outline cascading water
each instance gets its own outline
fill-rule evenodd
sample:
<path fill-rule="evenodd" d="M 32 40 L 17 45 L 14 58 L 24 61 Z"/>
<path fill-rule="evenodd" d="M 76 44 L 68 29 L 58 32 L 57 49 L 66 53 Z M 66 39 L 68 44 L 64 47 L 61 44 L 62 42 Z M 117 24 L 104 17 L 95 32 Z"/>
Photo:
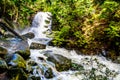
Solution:
<path fill-rule="evenodd" d="M 30 71 L 32 71 L 30 77 L 35 77 L 36 79 L 34 80 L 104 80 L 120 80 L 120 64 L 116 64 L 111 62 L 112 61 L 105 60 L 107 59 L 101 56 L 89 56 L 79 55 L 73 50 L 70 51 L 63 48 L 59 48 L 50 46 L 48 44 L 52 39 L 53 38 L 48 38 L 46 34 L 50 32 L 51 30 L 51 21 L 52 23 L 51 17 L 51 13 L 47 12 L 38 12 L 35 16 L 33 20 L 31 30 L 30 28 L 29 32 L 33 32 L 35 34 L 35 38 L 31 39 L 28 39 L 29 46 L 32 42 L 34 42 L 44 44 L 47 46 L 45 47 L 47 48 L 38 50 L 32 49 L 31 50 L 31 56 L 30 54 L 31 59 L 28 61 L 28 65 L 29 63 L 34 64 L 30 67 L 28 67 L 28 71 L 29 69 L 33 69 Z M 47 60 L 48 57 L 45 55 L 43 55 L 47 53 L 51 55 L 58 54 L 63 56 L 71 60 L 72 62 L 83 66 L 84 69 L 80 70 L 72 70 L 70 69 L 66 71 L 61 71 L 60 73 L 57 69 L 56 71 L 56 65 L 52 62 Z M 48 78 L 48 77 L 44 76 L 49 74 L 45 73 L 48 71 L 50 74 L 49 70 L 51 70 L 52 74 L 52 76 Z M 59 61 L 57 57 L 54 56 L 54 58 L 55 58 Z"/>

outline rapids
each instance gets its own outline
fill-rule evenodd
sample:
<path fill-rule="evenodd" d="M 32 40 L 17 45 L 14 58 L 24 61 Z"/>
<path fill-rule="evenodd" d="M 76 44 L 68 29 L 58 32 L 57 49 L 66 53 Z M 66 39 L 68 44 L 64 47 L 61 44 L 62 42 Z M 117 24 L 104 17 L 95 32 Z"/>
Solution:
<path fill-rule="evenodd" d="M 31 39 L 28 39 L 29 46 L 32 42 L 42 43 L 41 44 L 46 44 L 46 49 L 35 50 L 31 49 L 30 61 L 36 62 L 37 66 L 32 66 L 33 71 L 30 77 L 33 76 L 40 78 L 38 79 L 36 80 L 103 80 L 102 76 L 103 78 L 104 76 L 104 80 L 120 80 L 120 64 L 113 63 L 112 61 L 106 59 L 105 57 L 97 55 L 96 56 L 86 55 L 87 56 L 78 54 L 73 50 L 67 50 L 63 48 L 61 48 L 50 46 L 47 44 L 53 39 L 46 36 L 50 33 L 51 33 L 52 19 L 52 14 L 49 12 L 38 12 L 35 16 L 33 20 L 31 28 L 28 30 L 24 30 L 26 31 L 22 33 L 33 32 L 35 34 L 35 38 Z M 53 54 L 58 54 L 66 57 L 72 61 L 74 63 L 75 63 L 79 64 L 83 66 L 84 70 L 79 70 L 71 71 L 73 70 L 64 71 L 60 72 L 56 70 L 55 65 L 55 64 L 49 61 L 47 61 L 47 56 L 43 55 L 46 53 Z M 54 78 L 47 79 L 49 78 L 45 78 L 44 73 L 48 68 L 51 68 L 54 76 L 52 77 Z"/>

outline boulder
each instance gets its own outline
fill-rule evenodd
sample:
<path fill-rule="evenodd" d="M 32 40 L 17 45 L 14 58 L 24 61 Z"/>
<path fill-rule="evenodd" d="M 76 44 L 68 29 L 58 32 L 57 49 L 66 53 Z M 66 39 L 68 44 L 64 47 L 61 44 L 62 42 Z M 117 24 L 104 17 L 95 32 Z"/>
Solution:
<path fill-rule="evenodd" d="M 13 48 L 13 52 L 11 53 L 16 53 L 22 56 L 25 60 L 29 58 L 30 54 L 30 51 L 29 46 L 27 41 L 21 40 L 23 41 L 20 41 L 13 43 L 12 48 L 13 46 L 12 50 Z"/>
<path fill-rule="evenodd" d="M 29 58 L 30 54 L 30 50 L 28 49 L 24 50 L 21 50 L 14 52 L 20 55 L 26 60 Z"/>
<path fill-rule="evenodd" d="M 47 60 L 54 63 L 57 70 L 58 71 L 65 71 L 70 69 L 71 68 L 71 64 L 72 64 L 70 59 L 67 58 L 61 55 L 57 54 L 52 54 L 46 53 L 44 54 L 48 57 Z"/>
<path fill-rule="evenodd" d="M 27 38 L 31 39 L 35 37 L 34 33 L 30 32 L 28 33 L 27 33 L 21 36 L 25 39 L 27 39 Z"/>
<path fill-rule="evenodd" d="M 46 45 L 39 43 L 32 42 L 30 46 L 30 49 L 45 49 L 46 47 Z"/>
<path fill-rule="evenodd" d="M 28 72 L 26 70 L 26 61 L 22 58 L 23 57 L 18 54 L 14 53 L 13 54 L 9 54 L 5 56 L 7 57 L 5 59 L 8 65 L 8 68 L 7 75 L 10 79 L 8 80 L 27 80 L 28 74 Z"/>
<path fill-rule="evenodd" d="M 10 54 L 6 55 L 5 59 L 8 65 L 9 69 L 12 68 L 21 68 L 25 69 L 26 67 L 26 61 L 22 58 L 23 57 L 18 54 L 14 53 L 15 54 Z"/>
<path fill-rule="evenodd" d="M 0 40 L 0 46 L 2 46 L 5 47 L 4 51 L 6 52 L 6 50 L 5 49 L 7 49 L 9 53 L 15 53 L 15 52 L 21 55 L 24 59 L 28 59 L 30 55 L 30 49 L 29 48 L 28 42 L 26 40 L 20 40 L 19 38 L 11 38 L 6 40 Z M 2 53 L 3 51 L 0 52 Z M 1 50 L 2 50 L 2 49 Z"/>

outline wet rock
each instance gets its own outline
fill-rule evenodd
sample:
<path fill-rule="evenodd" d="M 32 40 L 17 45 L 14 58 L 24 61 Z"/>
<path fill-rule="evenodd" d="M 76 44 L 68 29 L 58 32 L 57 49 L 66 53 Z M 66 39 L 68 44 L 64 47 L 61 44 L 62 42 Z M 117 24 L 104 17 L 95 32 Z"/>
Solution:
<path fill-rule="evenodd" d="M 0 57 L 2 57 L 8 53 L 7 49 L 6 49 L 2 47 L 0 47 Z"/>
<path fill-rule="evenodd" d="M 32 42 L 30 46 L 30 49 L 45 49 L 46 47 L 46 45 L 38 43 Z"/>
<path fill-rule="evenodd" d="M 26 69 L 27 71 L 32 73 L 33 71 L 32 67 L 35 66 L 37 66 L 37 63 L 36 62 L 32 60 L 28 60 L 27 63 Z"/>
<path fill-rule="evenodd" d="M 14 52 L 21 55 L 25 60 L 29 58 L 30 54 L 30 50 L 29 49 L 25 50 L 21 50 Z"/>
<path fill-rule="evenodd" d="M 28 74 L 28 72 L 26 70 L 26 61 L 22 58 L 23 57 L 18 54 L 14 53 L 13 54 L 9 54 L 5 57 L 7 58 L 5 58 L 9 68 L 7 72 L 7 74 L 10 79 L 11 80 L 27 80 Z"/>
<path fill-rule="evenodd" d="M 84 70 L 84 67 L 81 65 L 76 63 L 72 63 L 70 70 L 75 71 L 76 70 L 80 70 L 78 71 Z"/>
<path fill-rule="evenodd" d="M 9 46 L 10 48 L 10 41 L 6 40 L 2 38 L 0 38 L 0 46 L 5 47 L 7 49 Z"/>
<path fill-rule="evenodd" d="M 55 77 L 54 76 L 53 72 L 51 68 L 47 68 L 49 69 L 45 71 L 47 72 L 44 73 L 45 78 L 49 78 L 48 79 Z"/>
<path fill-rule="evenodd" d="M 16 46 L 15 44 L 14 47 L 15 53 L 16 53 L 22 56 L 25 60 L 29 58 L 30 54 L 30 51 L 29 46 L 27 42 L 28 41 L 21 41 L 17 43 L 16 42 Z"/>
<path fill-rule="evenodd" d="M 8 68 L 7 64 L 6 63 L 3 59 L 0 59 L 0 73 L 6 72 Z"/>
<path fill-rule="evenodd" d="M 24 68 L 25 70 L 26 66 L 26 61 L 21 57 L 23 56 L 19 56 L 21 55 L 14 53 L 16 54 L 8 54 L 5 58 L 7 63 L 10 69 L 11 68 Z"/>
<path fill-rule="evenodd" d="M 15 53 L 15 52 L 19 54 L 25 59 L 29 58 L 30 52 L 29 46 L 27 41 L 25 40 L 21 40 L 17 38 L 12 38 L 11 40 L 11 38 L 7 40 L 0 40 L 0 46 L 2 46 L 6 48 L 9 52 L 10 53 Z"/>
<path fill-rule="evenodd" d="M 48 57 L 47 60 L 53 62 L 54 63 L 57 70 L 60 71 L 65 71 L 70 69 L 71 65 L 71 60 L 61 55 L 57 54 L 48 54 L 50 53 L 46 54 L 48 53 L 44 54 Z"/>
<path fill-rule="evenodd" d="M 30 32 L 28 33 L 27 33 L 21 36 L 26 39 L 28 38 L 31 39 L 35 37 L 34 33 Z"/>

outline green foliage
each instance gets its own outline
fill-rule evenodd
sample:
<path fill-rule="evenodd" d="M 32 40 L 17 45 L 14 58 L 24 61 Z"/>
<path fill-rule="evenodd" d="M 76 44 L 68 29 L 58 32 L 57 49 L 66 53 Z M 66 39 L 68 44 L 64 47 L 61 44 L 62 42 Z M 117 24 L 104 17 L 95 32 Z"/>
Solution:
<path fill-rule="evenodd" d="M 51 0 L 51 4 L 49 5 L 47 4 L 49 3 L 43 4 L 48 6 L 44 6 L 44 11 L 48 11 L 52 12 L 53 16 L 53 30 L 56 30 L 52 33 L 55 34 L 54 39 L 53 41 L 54 45 L 60 46 L 64 44 L 66 46 L 64 47 L 69 47 L 74 46 L 72 47 L 78 46 L 80 47 L 84 45 L 85 44 L 84 37 L 81 32 L 80 30 L 81 28 L 82 23 L 84 19 L 84 17 L 89 16 L 93 10 L 92 5 L 91 6 L 92 1 L 90 0 L 78 0 L 80 1 L 75 0 L 59 1 L 53 1 Z"/>
<path fill-rule="evenodd" d="M 44 1 L 43 0 L 44 4 L 40 4 L 45 8 L 42 8 L 44 12 L 45 11 L 50 11 L 53 15 L 53 33 L 54 37 L 53 41 L 52 41 L 54 45 L 59 46 L 63 46 L 69 48 L 75 48 L 79 49 L 84 48 L 90 49 L 87 51 L 92 50 L 98 48 L 104 47 L 104 45 L 108 45 L 107 46 L 114 41 L 118 44 L 120 44 L 119 42 L 119 38 L 117 41 L 115 41 L 116 39 L 119 35 L 119 26 L 118 22 L 120 18 L 120 10 L 118 1 L 114 0 L 75 0 L 66 0 L 68 1 L 58 0 L 55 1 L 53 0 L 46 1 L 48 0 Z M 115 38 L 114 39 L 114 40 L 111 39 Z"/>
<path fill-rule="evenodd" d="M 108 28 L 106 28 L 107 38 L 108 36 L 111 40 L 112 39 L 116 37 L 120 37 L 120 22 L 117 22 L 111 21 Z"/>
<path fill-rule="evenodd" d="M 110 16 L 114 14 L 113 13 L 118 9 L 119 4 L 117 2 L 113 1 L 106 0 L 105 2 L 104 0 L 104 2 L 101 6 L 102 9 L 100 17 L 103 18 L 107 18 L 105 19 L 112 17 Z"/>
<path fill-rule="evenodd" d="M 31 24 L 30 23 L 30 21 L 29 20 L 33 13 L 36 13 L 34 12 L 39 10 L 39 6 L 37 6 L 38 4 L 37 5 L 37 0 L 1 0 L 0 3 L 0 15 L 1 13 L 0 17 L 4 17 L 7 18 L 7 19 L 12 21 L 18 24 L 20 24 L 20 26 L 23 26 Z M 36 7 L 35 5 L 36 3 Z"/>
<path fill-rule="evenodd" d="M 52 19 L 53 21 L 52 26 L 53 34 L 52 34 L 54 37 L 53 42 L 52 40 L 53 45 L 65 47 L 70 48 L 76 48 L 80 50 L 81 48 L 86 49 L 93 50 L 93 51 L 99 48 L 104 47 L 105 44 L 106 46 L 106 48 L 111 48 L 107 46 L 113 46 L 112 42 L 113 43 L 114 41 L 114 45 L 118 45 L 116 49 L 120 48 L 119 46 L 120 42 L 119 43 L 120 37 L 119 39 L 120 33 L 120 29 L 119 27 L 120 23 L 119 24 L 120 17 L 120 5 L 119 0 L 65 0 L 20 0 L 1 0 L 0 5 L 0 14 L 2 14 L 4 15 L 0 15 L 0 17 L 5 17 L 12 21 L 17 22 L 21 25 L 25 25 L 30 23 L 29 20 L 31 20 L 33 16 L 34 13 L 36 13 L 36 11 L 48 11 L 52 13 Z M 48 23 L 47 20 L 46 23 Z"/>

